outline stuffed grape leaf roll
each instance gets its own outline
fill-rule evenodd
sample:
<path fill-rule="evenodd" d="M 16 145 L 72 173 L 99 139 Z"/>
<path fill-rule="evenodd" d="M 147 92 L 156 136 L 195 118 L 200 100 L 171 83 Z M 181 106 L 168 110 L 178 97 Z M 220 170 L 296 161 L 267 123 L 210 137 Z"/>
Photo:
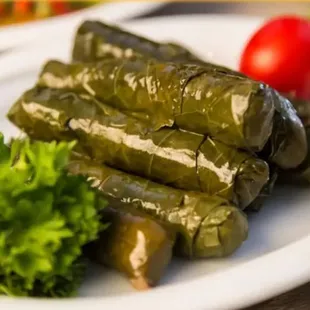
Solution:
<path fill-rule="evenodd" d="M 300 185 L 310 183 L 310 151 L 309 147 L 310 143 L 310 113 L 309 104 L 306 100 L 302 100 L 298 99 L 294 96 L 289 94 L 288 97 L 293 106 L 293 107 L 301 121 L 305 129 L 305 133 L 307 150 L 306 155 L 304 159 L 300 165 L 291 169 L 279 170 L 279 177 L 278 179 L 279 183 Z M 298 129 L 291 127 L 291 129 L 287 135 L 283 134 L 288 130 L 284 127 L 285 123 L 283 120 L 282 122 L 278 122 L 278 126 L 283 128 L 279 128 L 279 132 L 282 132 L 282 136 L 287 140 L 291 139 L 294 135 L 294 130 L 296 133 Z M 295 140 L 287 150 L 289 153 L 290 151 L 293 158 L 295 155 L 300 156 L 300 146 L 298 146 L 298 141 L 295 137 Z M 287 109 L 284 105 L 282 111 L 289 111 L 293 108 Z M 279 144 L 281 139 L 280 137 L 277 143 Z M 261 156 L 264 157 L 264 154 Z"/>
<path fill-rule="evenodd" d="M 309 101 L 305 100 L 300 100 L 293 97 L 291 101 L 293 103 L 294 107 L 296 110 L 298 115 L 301 119 L 305 127 L 308 146 L 308 150 L 307 155 L 305 159 L 301 165 L 296 169 L 292 171 L 288 171 L 286 175 L 291 181 L 304 182 L 310 183 L 310 147 L 309 149 L 310 143 L 310 105 Z"/>
<path fill-rule="evenodd" d="M 306 181 L 308 183 L 310 183 L 310 150 L 308 150 L 308 153 L 305 160 L 303 162 L 298 168 L 293 171 L 295 172 L 289 171 L 287 171 L 287 172 L 289 176 L 290 172 L 295 175 L 294 178 L 291 176 L 290 175 L 290 179 L 298 180 L 303 183 Z M 310 127 L 306 127 L 306 132 L 308 143 L 309 146 L 310 144 Z"/>
<path fill-rule="evenodd" d="M 257 197 L 246 209 L 246 213 L 251 212 L 256 212 L 260 211 L 266 201 L 271 195 L 273 192 L 276 182 L 277 182 L 279 173 L 278 174 L 278 169 L 274 167 L 270 167 L 270 176 L 268 182 L 266 183 Z"/>
<path fill-rule="evenodd" d="M 246 240 L 248 233 L 248 224 L 247 219 L 243 212 L 231 204 L 225 199 L 196 192 L 188 192 L 175 189 L 132 175 L 87 160 L 73 159 L 68 166 L 69 173 L 87 175 L 93 186 L 106 195 L 116 199 L 121 199 L 121 201 L 147 213 L 164 223 L 177 232 L 177 241 L 176 248 L 177 254 L 190 258 L 209 257 L 222 257 L 232 254 Z"/>
<path fill-rule="evenodd" d="M 35 88 L 25 93 L 10 110 L 8 117 L 13 123 L 22 129 L 32 138 L 44 140 L 67 140 L 78 139 L 78 146 L 82 152 L 97 162 L 105 163 L 113 167 L 151 179 L 160 183 L 187 190 L 203 191 L 211 195 L 218 195 L 236 204 L 243 209 L 249 205 L 258 195 L 269 178 L 269 167 L 266 162 L 248 153 L 229 146 L 205 136 L 172 128 L 166 128 L 153 132 L 148 132 L 144 124 L 97 100 L 87 94 L 79 94 L 61 89 Z"/>
<path fill-rule="evenodd" d="M 118 27 L 106 24 L 99 21 L 86 20 L 80 25 L 76 33 L 74 43 L 72 54 L 72 62 L 92 62 L 108 58 L 126 58 L 131 59 L 143 57 L 150 58 L 165 62 L 190 63 L 199 64 L 207 67 L 210 69 L 234 75 L 242 76 L 244 75 L 225 67 L 206 62 L 202 60 L 186 48 L 178 44 L 167 42 L 163 43 L 156 42 L 146 38 L 126 31 Z"/>
<path fill-rule="evenodd" d="M 102 221 L 109 223 L 107 229 L 101 233 L 96 241 L 88 245 L 85 250 L 85 254 L 92 260 L 98 263 L 113 268 L 127 276 L 134 287 L 139 290 L 144 290 L 156 285 L 164 273 L 171 260 L 175 241 L 175 234 L 174 230 L 155 220 L 145 213 L 138 210 L 131 206 L 120 202 L 120 200 L 108 199 L 109 203 L 108 207 L 102 212 Z"/>
<path fill-rule="evenodd" d="M 275 111 L 272 134 L 263 151 L 259 155 L 263 158 L 277 164 L 281 168 L 285 170 L 294 168 L 300 165 L 304 160 L 308 151 L 308 144 L 305 129 L 302 123 L 290 101 L 278 93 L 276 93 L 277 100 L 274 101 L 276 111 Z"/>
<path fill-rule="evenodd" d="M 297 113 L 302 122 L 305 127 L 309 127 L 310 125 L 310 102 L 309 100 L 299 99 L 295 96 L 291 94 L 285 94 L 285 96 L 289 99 Z"/>
<path fill-rule="evenodd" d="M 309 103 L 293 100 L 294 106 L 296 106 L 299 115 L 302 119 L 305 126 L 305 130 L 308 148 L 306 156 L 302 163 L 297 167 L 292 169 L 284 170 L 280 171 L 279 178 L 280 183 L 284 183 L 300 185 L 308 185 L 310 182 L 310 147 L 309 149 L 310 143 L 310 112 L 307 107 L 303 107 Z M 292 147 L 292 155 L 299 151 L 298 148 L 295 148 L 295 151 Z"/>
<path fill-rule="evenodd" d="M 102 62 L 66 64 L 56 61 L 50 61 L 44 66 L 38 82 L 38 86 L 72 90 L 88 93 L 131 116 L 147 123 L 154 130 L 175 125 L 182 129 L 211 136 L 229 145 L 257 151 L 263 148 L 271 134 L 275 109 L 273 101 L 277 99 L 273 90 L 264 84 L 210 70 L 204 67 L 193 65 L 154 62 L 146 59 L 129 60 L 119 59 L 109 59 Z"/>

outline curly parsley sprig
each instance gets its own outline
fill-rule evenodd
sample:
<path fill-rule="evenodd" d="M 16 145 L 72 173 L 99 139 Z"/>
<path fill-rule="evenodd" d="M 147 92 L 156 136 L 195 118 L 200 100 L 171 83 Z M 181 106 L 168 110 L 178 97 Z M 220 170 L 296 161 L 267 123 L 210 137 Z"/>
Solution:
<path fill-rule="evenodd" d="M 98 211 L 105 206 L 105 203 L 94 191 L 82 176 L 67 175 L 65 167 L 68 163 L 70 154 L 75 142 L 46 143 L 38 141 L 32 142 L 28 139 L 14 139 L 9 148 L 4 142 L 3 136 L 0 132 L 0 294 L 14 296 L 58 296 L 62 297 L 74 295 L 82 280 L 85 266 L 82 256 L 82 246 L 96 239 L 99 231 L 103 228 Z"/>

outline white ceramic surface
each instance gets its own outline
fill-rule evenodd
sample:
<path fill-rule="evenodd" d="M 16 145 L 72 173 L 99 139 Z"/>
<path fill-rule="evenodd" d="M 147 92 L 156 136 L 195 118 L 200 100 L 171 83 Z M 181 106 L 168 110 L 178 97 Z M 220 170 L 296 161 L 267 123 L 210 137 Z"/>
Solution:
<path fill-rule="evenodd" d="M 55 30 L 62 31 L 69 28 L 73 29 L 78 26 L 81 21 L 87 19 L 99 19 L 104 18 L 106 21 L 111 23 L 132 18 L 149 12 L 165 4 L 164 3 L 153 1 L 113 1 L 113 0 L 102 4 L 98 4 L 88 8 L 69 14 L 61 16 L 52 17 L 22 24 L 16 24 L 0 27 L 0 51 L 14 47 L 36 39 L 39 36 L 48 36 Z"/>
<path fill-rule="evenodd" d="M 115 272 L 96 267 L 90 268 L 89 273 L 80 291 L 80 297 L 68 300 L 0 299 L 0 308 L 7 310 L 72 310 L 100 310 L 105 309 L 112 310 L 135 309 L 199 310 L 236 309 L 250 305 L 284 292 L 310 280 L 310 189 L 285 187 L 277 189 L 261 212 L 250 217 L 250 232 L 248 240 L 233 256 L 225 259 L 192 261 L 174 260 L 158 288 L 139 293 L 134 291 L 126 280 Z M 192 48 L 202 56 L 232 67 L 236 67 L 240 50 L 250 35 L 263 21 L 257 18 L 246 18 L 239 16 L 193 16 L 144 20 L 128 23 L 127 28 L 154 39 L 174 40 Z M 71 29 L 67 33 L 62 31 L 50 37 L 46 42 L 42 39 L 39 46 L 32 46 L 0 58 L 0 91 L 1 95 L 0 110 L 0 129 L 7 136 L 19 134 L 17 130 L 5 120 L 5 114 L 9 107 L 25 89 L 31 87 L 35 81 L 37 73 L 43 62 L 50 58 L 68 60 L 71 46 Z"/>

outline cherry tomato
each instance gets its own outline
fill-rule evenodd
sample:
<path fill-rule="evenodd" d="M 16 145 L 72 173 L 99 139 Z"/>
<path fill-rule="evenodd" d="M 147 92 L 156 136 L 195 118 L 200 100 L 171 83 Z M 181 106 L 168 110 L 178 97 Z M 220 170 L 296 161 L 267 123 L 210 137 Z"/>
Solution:
<path fill-rule="evenodd" d="M 310 99 L 310 22 L 306 19 L 295 16 L 283 16 L 271 20 L 261 27 L 252 37 L 247 44 L 241 56 L 240 67 L 241 72 L 256 80 L 262 81 L 281 92 L 293 95 L 301 99 Z"/>

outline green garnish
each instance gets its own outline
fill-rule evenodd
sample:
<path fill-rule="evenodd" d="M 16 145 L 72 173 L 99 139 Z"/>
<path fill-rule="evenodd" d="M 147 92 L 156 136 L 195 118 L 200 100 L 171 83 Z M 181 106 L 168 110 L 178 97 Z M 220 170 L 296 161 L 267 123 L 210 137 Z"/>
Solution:
<path fill-rule="evenodd" d="M 105 204 L 94 191 L 82 176 L 68 175 L 65 170 L 74 143 L 62 142 L 58 143 L 32 142 L 28 139 L 12 141 L 10 148 L 4 144 L 3 136 L 0 132 L 0 295 L 19 296 L 40 296 L 63 297 L 75 295 L 83 277 L 85 266 L 82 256 L 82 247 L 91 241 L 96 239 L 99 232 L 102 228 L 98 212 Z"/>

